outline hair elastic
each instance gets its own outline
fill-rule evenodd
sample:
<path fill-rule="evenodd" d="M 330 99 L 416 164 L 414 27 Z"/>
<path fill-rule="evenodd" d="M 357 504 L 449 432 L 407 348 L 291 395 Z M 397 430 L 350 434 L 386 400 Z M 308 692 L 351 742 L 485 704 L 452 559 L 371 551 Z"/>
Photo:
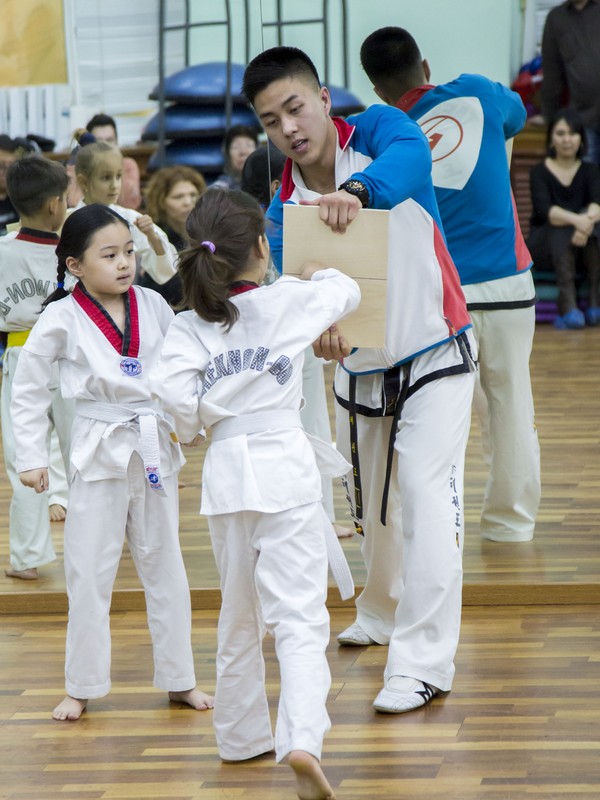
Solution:
<path fill-rule="evenodd" d="M 64 287 L 64 281 L 58 281 L 56 285 L 58 289 L 63 289 Z"/>
<path fill-rule="evenodd" d="M 202 247 L 205 247 L 210 250 L 212 254 L 214 254 L 216 249 L 215 244 L 212 242 L 208 240 L 204 241 L 200 243 Z"/>

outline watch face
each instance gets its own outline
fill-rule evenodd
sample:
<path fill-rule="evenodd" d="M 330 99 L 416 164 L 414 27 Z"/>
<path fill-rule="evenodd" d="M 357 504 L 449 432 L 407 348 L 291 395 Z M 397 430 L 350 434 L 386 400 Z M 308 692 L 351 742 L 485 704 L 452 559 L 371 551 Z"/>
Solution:
<path fill-rule="evenodd" d="M 367 188 L 360 180 L 354 179 L 349 179 L 339 187 L 344 189 L 349 193 L 355 195 L 361 202 L 364 208 L 366 207 L 369 201 L 369 194 Z"/>

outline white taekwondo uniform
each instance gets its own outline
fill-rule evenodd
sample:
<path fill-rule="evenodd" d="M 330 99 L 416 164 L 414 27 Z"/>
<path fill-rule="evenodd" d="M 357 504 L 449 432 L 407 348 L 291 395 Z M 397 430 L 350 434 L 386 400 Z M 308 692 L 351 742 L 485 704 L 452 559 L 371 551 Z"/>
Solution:
<path fill-rule="evenodd" d="M 337 186 L 349 178 L 361 180 L 369 193 L 369 208 L 389 209 L 387 308 L 385 346 L 380 349 L 358 348 L 336 368 L 336 447 L 354 464 L 348 494 L 356 524 L 363 533 L 362 551 L 369 576 L 357 603 L 357 622 L 374 641 L 390 645 L 384 679 L 400 675 L 415 678 L 444 691 L 451 688 L 461 620 L 463 519 L 462 509 L 464 461 L 473 391 L 475 343 L 458 274 L 447 249 L 431 180 L 431 149 L 419 126 L 398 109 L 377 105 L 346 120 L 333 118 L 337 133 L 334 180 Z M 267 211 L 269 239 L 274 262 L 281 261 L 283 204 L 316 199 L 319 195 L 307 189 L 298 166 L 288 159 L 282 173 L 282 184 Z M 388 506 L 387 525 L 383 522 L 382 505 Z M 355 401 L 351 400 L 352 386 L 356 387 Z M 386 459 L 391 473 L 386 481 Z"/>
<path fill-rule="evenodd" d="M 70 696 L 89 699 L 105 695 L 110 689 L 110 639 L 109 614 L 111 595 L 125 536 L 145 590 L 149 625 L 153 643 L 155 687 L 180 692 L 196 687 L 191 644 L 191 613 L 189 589 L 178 538 L 178 472 L 184 460 L 170 425 L 156 404 L 151 401 L 148 377 L 174 313 L 157 292 L 132 286 L 127 293 L 128 308 L 124 336 L 119 332 L 105 310 L 77 285 L 72 295 L 48 305 L 23 348 L 13 386 L 13 414 L 18 472 L 46 466 L 46 411 L 50 403 L 49 382 L 53 364 L 58 362 L 62 395 L 75 400 L 77 414 L 73 425 L 70 471 L 70 504 L 65 526 L 65 569 L 69 603 L 66 655 L 66 690 Z M 151 453 L 143 432 L 157 422 L 157 434 L 151 441 L 160 456 Z"/>
<path fill-rule="evenodd" d="M 218 633 L 217 678 L 214 719 L 219 752 L 224 759 L 243 760 L 273 749 L 273 739 L 264 681 L 264 666 L 261 644 L 266 630 L 274 636 L 281 675 L 281 691 L 275 741 L 276 756 L 279 761 L 294 749 L 304 749 L 320 759 L 323 737 L 330 725 L 325 705 L 331 679 L 325 653 L 329 638 L 329 619 L 325 604 L 327 589 L 327 535 L 340 547 L 321 503 L 321 478 L 315 455 L 320 451 L 331 467 L 330 475 L 346 473 L 350 466 L 328 445 L 310 441 L 300 422 L 303 350 L 329 326 L 357 307 L 361 295 L 357 283 L 335 270 L 323 270 L 307 281 L 284 276 L 273 284 L 232 296 L 241 315 L 228 333 L 221 325 L 204 321 L 193 311 L 180 313 L 169 330 L 152 383 L 154 392 L 174 419 L 180 441 L 191 441 L 202 427 L 212 428 L 212 441 L 204 463 L 201 513 L 206 514 L 221 580 L 222 602 Z"/>
<path fill-rule="evenodd" d="M 0 237 L 0 330 L 8 333 L 8 343 L 3 358 L 3 373 L 0 403 L 5 466 L 12 490 L 9 518 L 10 565 L 17 571 L 39 567 L 54 560 L 56 556 L 53 545 L 48 510 L 49 502 L 58 502 L 66 506 L 64 472 L 60 454 L 56 453 L 51 465 L 53 469 L 48 494 L 35 494 L 20 482 L 15 466 L 16 453 L 12 427 L 11 399 L 13 379 L 23 344 L 27 340 L 28 333 L 38 320 L 43 301 L 56 289 L 57 261 L 55 251 L 59 236 L 50 232 L 21 228 L 17 234 Z M 49 412 L 52 426 L 58 431 L 64 464 L 68 464 L 69 440 L 74 411 L 74 402 L 63 399 L 58 386 L 58 373 L 56 369 L 51 380 L 51 402 Z"/>

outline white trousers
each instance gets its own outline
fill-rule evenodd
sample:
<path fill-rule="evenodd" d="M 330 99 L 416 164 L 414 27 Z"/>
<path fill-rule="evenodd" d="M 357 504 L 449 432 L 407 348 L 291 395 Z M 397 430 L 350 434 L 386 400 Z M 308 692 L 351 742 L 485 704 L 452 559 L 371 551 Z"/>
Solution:
<path fill-rule="evenodd" d="M 9 517 L 10 564 L 12 568 L 19 571 L 42 566 L 52 561 L 56 558 L 52 540 L 48 509 L 49 505 L 49 495 L 45 493 L 38 494 L 22 484 L 16 471 L 16 448 L 13 434 L 12 419 L 10 407 L 13 381 L 21 347 L 11 347 L 4 352 L 2 386 L 0 394 L 0 409 L 5 467 L 12 489 Z M 64 462 L 68 463 L 71 429 L 74 412 L 74 403 L 63 399 L 57 386 L 52 388 L 52 403 L 50 411 L 50 428 L 54 427 L 58 434 Z M 49 491 L 55 488 L 51 485 Z"/>
<path fill-rule="evenodd" d="M 327 401 L 327 392 L 324 379 L 323 362 L 315 356 L 311 346 L 305 350 L 302 378 L 302 388 L 305 404 L 301 410 L 301 417 L 304 429 L 309 433 L 328 443 L 332 443 L 332 438 Z M 327 515 L 331 522 L 335 522 L 332 478 L 322 476 L 321 480 L 322 488 L 322 503 Z"/>
<path fill-rule="evenodd" d="M 358 447 L 362 488 L 364 537 L 361 550 L 368 571 L 365 588 L 357 600 L 357 621 L 370 637 L 381 644 L 390 644 L 384 680 L 393 675 L 404 675 L 425 681 L 443 691 L 450 690 L 455 669 L 453 661 L 458 644 L 461 617 L 464 459 L 469 429 L 474 372 L 441 378 L 425 385 L 406 401 L 397 429 L 386 526 L 379 521 L 392 417 L 369 418 L 357 415 Z M 337 405 L 337 448 L 350 460 L 348 411 Z M 350 498 L 354 503 L 354 484 L 351 473 L 348 478 Z M 371 382 L 372 376 L 358 377 L 359 382 Z"/>
<path fill-rule="evenodd" d="M 265 687 L 265 668 L 261 643 L 266 631 L 273 635 L 280 669 L 281 686 L 275 738 L 276 759 L 280 762 L 291 750 L 302 749 L 320 759 L 323 739 L 331 725 L 325 705 L 331 681 L 325 653 L 329 638 L 329 617 L 325 604 L 327 592 L 327 557 L 323 532 L 324 515 L 320 502 L 270 514 L 247 511 L 208 517 L 210 534 L 221 581 L 222 603 L 218 626 L 217 679 L 215 699 L 214 723 L 219 753 L 223 759 L 244 760 L 273 749 L 273 737 Z"/>
<path fill-rule="evenodd" d="M 189 588 L 178 537 L 178 482 L 176 474 L 163 478 L 168 497 L 158 496 L 148 486 L 141 457 L 136 452 L 131 457 L 126 478 L 85 482 L 77 472 L 71 484 L 68 513 L 65 524 L 65 569 L 69 608 L 66 648 L 66 692 L 73 697 L 87 699 L 104 696 L 110 689 L 111 642 L 109 617 L 112 589 L 126 538 L 145 592 L 148 621 L 152 640 L 154 661 L 154 685 L 162 690 L 185 691 L 196 686 L 191 641 L 191 606 Z"/>
<path fill-rule="evenodd" d="M 489 472 L 483 504 L 480 527 L 482 537 L 497 541 L 517 542 L 532 540 L 541 494 L 540 465 L 540 451 L 535 423 L 529 364 L 535 327 L 535 311 L 533 307 L 521 309 L 478 311 L 470 311 L 475 336 L 478 343 L 480 368 L 474 396 L 474 406 L 480 418 L 484 456 Z"/>

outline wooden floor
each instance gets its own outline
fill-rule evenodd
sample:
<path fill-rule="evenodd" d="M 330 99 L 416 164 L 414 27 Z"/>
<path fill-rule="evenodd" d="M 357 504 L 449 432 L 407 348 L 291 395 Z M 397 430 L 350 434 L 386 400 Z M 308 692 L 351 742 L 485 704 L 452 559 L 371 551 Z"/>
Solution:
<path fill-rule="evenodd" d="M 542 457 L 543 498 L 534 542 L 510 545 L 480 541 L 477 525 L 485 479 L 477 423 L 473 427 L 467 459 L 464 617 L 453 691 L 420 710 L 400 716 L 375 714 L 370 705 L 381 684 L 387 648 L 338 648 L 333 637 L 328 654 L 334 679 L 328 707 L 334 725 L 325 745 L 323 766 L 340 800 L 437 800 L 597 800 L 600 789 L 600 329 L 568 332 L 537 328 L 532 370 Z M 61 524 L 53 526 L 59 559 L 43 571 L 41 580 L 32 584 L 0 577 L 0 791 L 0 800 L 283 800 L 296 796 L 290 771 L 268 757 L 244 764 L 226 765 L 218 760 L 209 711 L 202 713 L 167 704 L 164 694 L 151 688 L 151 649 L 137 581 L 129 555 L 123 556 L 113 608 L 113 689 L 107 697 L 93 702 L 79 723 L 57 723 L 49 713 L 63 694 L 65 614 L 66 605 L 62 572 Z M 198 516 L 201 452 L 193 452 L 181 477 L 182 541 L 195 607 L 193 641 L 199 684 L 213 690 L 218 598 L 217 580 L 204 521 Z M 274 714 L 279 682 L 272 640 L 265 641 L 268 691 Z M 0 486 L 0 558 L 6 563 L 8 491 L 5 478 Z M 339 608 L 331 595 L 333 635 L 354 619 L 351 605 Z M 358 583 L 365 577 L 356 540 L 344 544 Z M 340 490 L 335 494 L 339 520 L 345 519 Z"/>
<path fill-rule="evenodd" d="M 375 714 L 370 705 L 380 686 L 387 648 L 328 648 L 333 680 L 328 709 L 334 725 L 326 740 L 322 764 L 340 800 L 438 800 L 596 800 L 600 795 L 600 621 L 597 606 L 466 607 L 453 691 L 420 710 L 399 716 Z M 168 704 L 164 694 L 152 688 L 150 644 L 142 612 L 113 613 L 113 690 L 107 697 L 91 702 L 88 711 L 78 723 L 59 723 L 50 719 L 50 710 L 62 696 L 64 615 L 10 615 L 2 618 L 0 688 L 0 799 L 11 800 L 279 800 L 295 798 L 294 783 L 288 768 L 267 757 L 243 764 L 225 765 L 218 760 L 210 714 Z M 199 679 L 203 688 L 213 688 L 216 611 L 194 612 L 193 641 Z M 278 687 L 272 640 L 266 640 L 268 693 L 274 716 Z M 336 633 L 352 619 L 350 609 L 333 609 L 331 630 Z"/>
<path fill-rule="evenodd" d="M 477 529 L 486 476 L 476 419 L 473 425 L 467 456 L 465 499 L 465 581 L 464 600 L 465 604 L 600 602 L 600 328 L 577 331 L 555 331 L 550 325 L 537 327 L 532 362 L 532 376 L 541 449 L 543 495 L 534 542 L 511 545 L 482 541 Z M 198 515 L 202 450 L 187 450 L 188 463 L 182 472 L 181 505 L 181 539 L 195 609 L 219 607 L 218 581 L 205 521 Z M 58 560 L 41 571 L 41 580 L 28 583 L 0 576 L 0 613 L 19 611 L 65 611 L 66 601 L 62 563 L 62 525 L 53 525 Z M 117 580 L 114 607 L 121 610 L 141 609 L 143 600 L 130 556 L 125 553 Z M 9 491 L 6 478 L 0 477 L 0 565 L 8 560 L 8 513 Z M 364 581 L 364 571 L 357 537 L 343 543 L 358 586 Z M 336 488 L 335 497 L 338 520 L 347 520 L 347 511 L 340 486 Z M 336 592 L 331 592 L 331 603 L 338 602 Z"/>

